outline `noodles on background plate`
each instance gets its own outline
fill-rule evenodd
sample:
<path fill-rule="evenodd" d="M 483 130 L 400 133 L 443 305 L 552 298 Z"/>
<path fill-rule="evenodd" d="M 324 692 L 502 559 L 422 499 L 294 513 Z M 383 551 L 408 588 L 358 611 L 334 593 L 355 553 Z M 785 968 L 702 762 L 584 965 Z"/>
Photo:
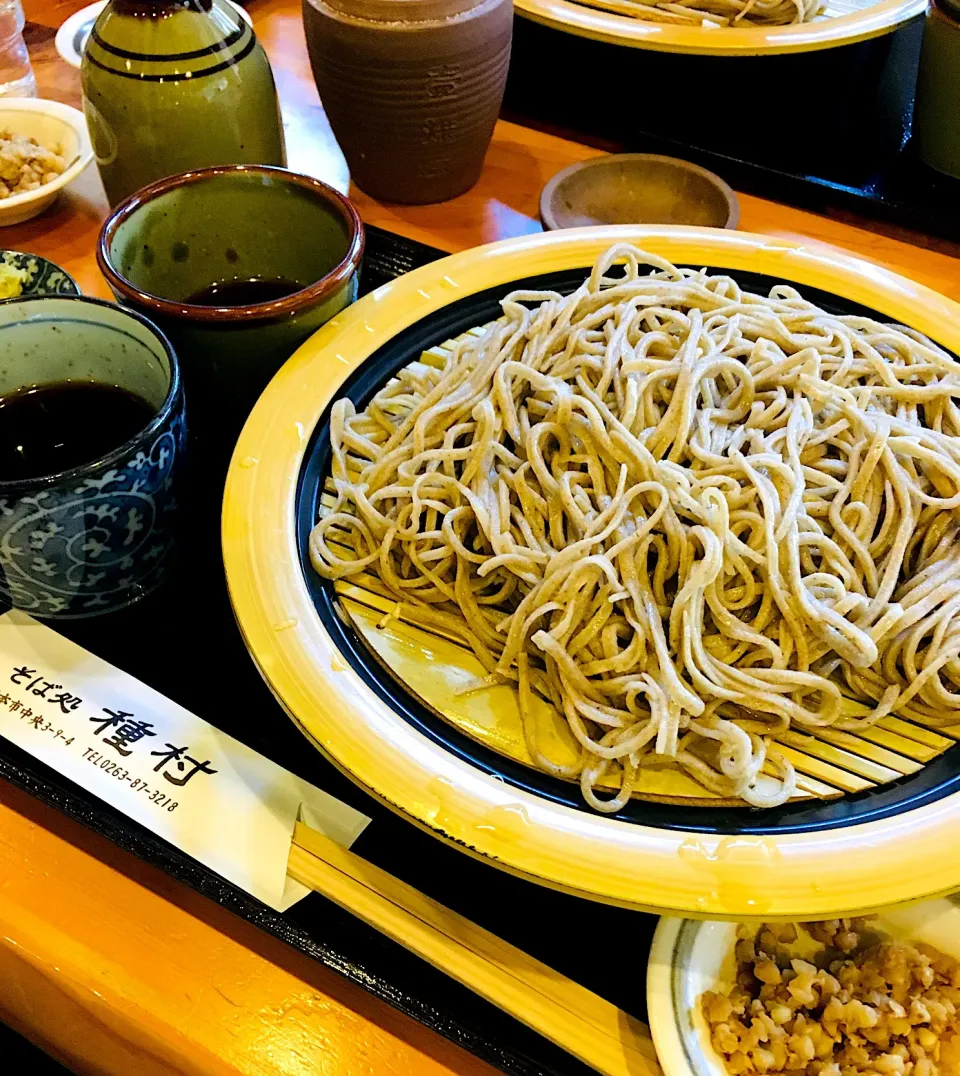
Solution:
<path fill-rule="evenodd" d="M 710 790 L 761 807 L 780 804 L 795 794 L 796 773 L 771 740 L 786 729 L 861 729 L 892 713 L 930 726 L 960 721 L 960 409 L 960 363 L 921 334 L 861 316 L 829 314 L 783 283 L 763 296 L 742 289 L 732 277 L 679 267 L 629 245 L 608 249 L 576 292 L 515 291 L 502 301 L 502 317 L 454 346 L 441 367 L 403 369 L 358 413 L 348 398 L 334 403 L 330 422 L 334 500 L 310 534 L 310 556 L 317 573 L 334 581 L 372 571 L 399 607 L 417 607 L 418 623 L 463 640 L 487 670 L 489 682 L 516 684 L 529 755 L 546 772 L 579 781 L 584 798 L 596 809 L 614 813 L 627 803 L 642 766 L 672 760 Z M 531 711 L 534 692 L 565 716 L 581 752 L 575 765 L 560 766 L 543 756 Z"/>
<path fill-rule="evenodd" d="M 780 26 L 800 24 L 811 21 L 822 12 L 822 0 L 658 0 L 643 2 L 639 0 L 577 0 L 578 3 L 642 20 L 686 26 Z"/>

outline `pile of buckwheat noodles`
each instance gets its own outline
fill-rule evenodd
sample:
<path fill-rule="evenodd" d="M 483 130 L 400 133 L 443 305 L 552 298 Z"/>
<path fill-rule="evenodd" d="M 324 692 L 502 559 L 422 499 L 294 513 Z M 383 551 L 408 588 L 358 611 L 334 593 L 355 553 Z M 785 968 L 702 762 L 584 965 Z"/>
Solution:
<path fill-rule="evenodd" d="M 577 0 L 581 4 L 642 20 L 689 26 L 711 25 L 716 26 L 778 26 L 809 22 L 822 11 L 822 0 L 651 0 L 647 3 L 640 0 Z"/>
<path fill-rule="evenodd" d="M 915 331 L 862 317 L 830 315 L 784 284 L 763 296 L 744 291 L 731 277 L 676 267 L 654 255 L 620 244 L 607 251 L 575 293 L 515 292 L 502 301 L 502 316 L 479 335 L 460 340 L 441 368 L 403 370 L 358 414 L 348 398 L 337 401 L 331 415 L 332 476 L 337 498 L 310 535 L 311 562 L 323 577 L 337 579 L 372 571 L 400 607 L 470 645 L 494 682 L 516 682 L 529 753 L 540 768 L 580 782 L 585 800 L 601 811 L 623 807 L 644 764 L 672 759 L 708 789 L 763 807 L 781 803 L 795 792 L 795 773 L 770 740 L 785 729 L 861 728 L 892 712 L 929 724 L 960 720 L 960 363 Z M 575 767 L 560 767 L 543 756 L 530 709 L 534 691 L 563 713 L 582 753 Z"/>

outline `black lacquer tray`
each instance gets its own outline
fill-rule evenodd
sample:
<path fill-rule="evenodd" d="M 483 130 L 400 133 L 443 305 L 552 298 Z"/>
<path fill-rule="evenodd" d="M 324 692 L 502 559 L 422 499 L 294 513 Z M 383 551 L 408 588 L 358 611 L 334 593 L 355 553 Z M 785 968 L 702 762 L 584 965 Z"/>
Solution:
<path fill-rule="evenodd" d="M 615 151 L 653 152 L 691 160 L 716 172 L 738 190 L 821 212 L 840 210 L 960 242 L 960 181 L 938 173 L 918 159 L 912 144 L 912 120 L 923 20 L 921 16 L 886 36 L 835 48 L 780 56 L 723 57 L 664 53 L 589 40 L 517 17 L 504 115 L 508 118 Z"/>
<path fill-rule="evenodd" d="M 314 751 L 305 751 L 303 738 L 264 685 L 246 651 L 230 610 L 220 558 L 218 489 L 194 481 L 190 535 L 177 571 L 161 590 L 128 610 L 95 620 L 52 624 L 57 630 L 287 768 L 374 818 L 352 850 L 634 1015 L 644 1020 L 643 971 L 656 917 L 589 903 L 492 870 L 414 828 L 369 798 Z M 317 894 L 312 894 L 284 914 L 276 913 L 0 737 L 0 775 L 357 984 L 504 1071 L 518 1076 L 583 1074 L 590 1070 L 560 1049 Z M 361 290 L 366 292 L 403 273 L 442 256 L 442 252 L 369 227 Z M 632 939 L 630 960 L 597 961 L 594 947 L 571 943 L 570 923 L 589 917 L 591 932 Z"/>

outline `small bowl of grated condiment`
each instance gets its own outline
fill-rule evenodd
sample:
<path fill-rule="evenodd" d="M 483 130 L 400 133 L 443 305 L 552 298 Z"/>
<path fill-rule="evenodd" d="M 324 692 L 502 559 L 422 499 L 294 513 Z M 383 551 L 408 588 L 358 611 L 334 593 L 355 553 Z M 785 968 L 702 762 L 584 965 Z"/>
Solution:
<path fill-rule="evenodd" d="M 24 297 L 43 296 L 77 296 L 80 291 L 75 281 L 58 265 L 38 255 L 11 250 L 0 250 L 0 303 Z"/>

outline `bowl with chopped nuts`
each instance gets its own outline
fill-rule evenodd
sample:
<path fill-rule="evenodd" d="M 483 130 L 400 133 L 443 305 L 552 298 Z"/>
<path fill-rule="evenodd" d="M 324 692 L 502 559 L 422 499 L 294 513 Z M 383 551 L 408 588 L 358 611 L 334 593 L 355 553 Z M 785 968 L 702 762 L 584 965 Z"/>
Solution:
<path fill-rule="evenodd" d="M 75 179 L 91 162 L 93 155 L 83 114 L 70 106 L 50 100 L 6 98 L 0 101 L 0 226 L 20 223 L 37 215 L 49 207 L 64 187 Z"/>
<path fill-rule="evenodd" d="M 724 923 L 663 918 L 659 924 L 648 965 L 648 1008 L 652 1035 L 665 1076 L 955 1076 L 960 1067 L 960 906 L 948 898 L 864 918 L 837 919 L 813 923 Z"/>

